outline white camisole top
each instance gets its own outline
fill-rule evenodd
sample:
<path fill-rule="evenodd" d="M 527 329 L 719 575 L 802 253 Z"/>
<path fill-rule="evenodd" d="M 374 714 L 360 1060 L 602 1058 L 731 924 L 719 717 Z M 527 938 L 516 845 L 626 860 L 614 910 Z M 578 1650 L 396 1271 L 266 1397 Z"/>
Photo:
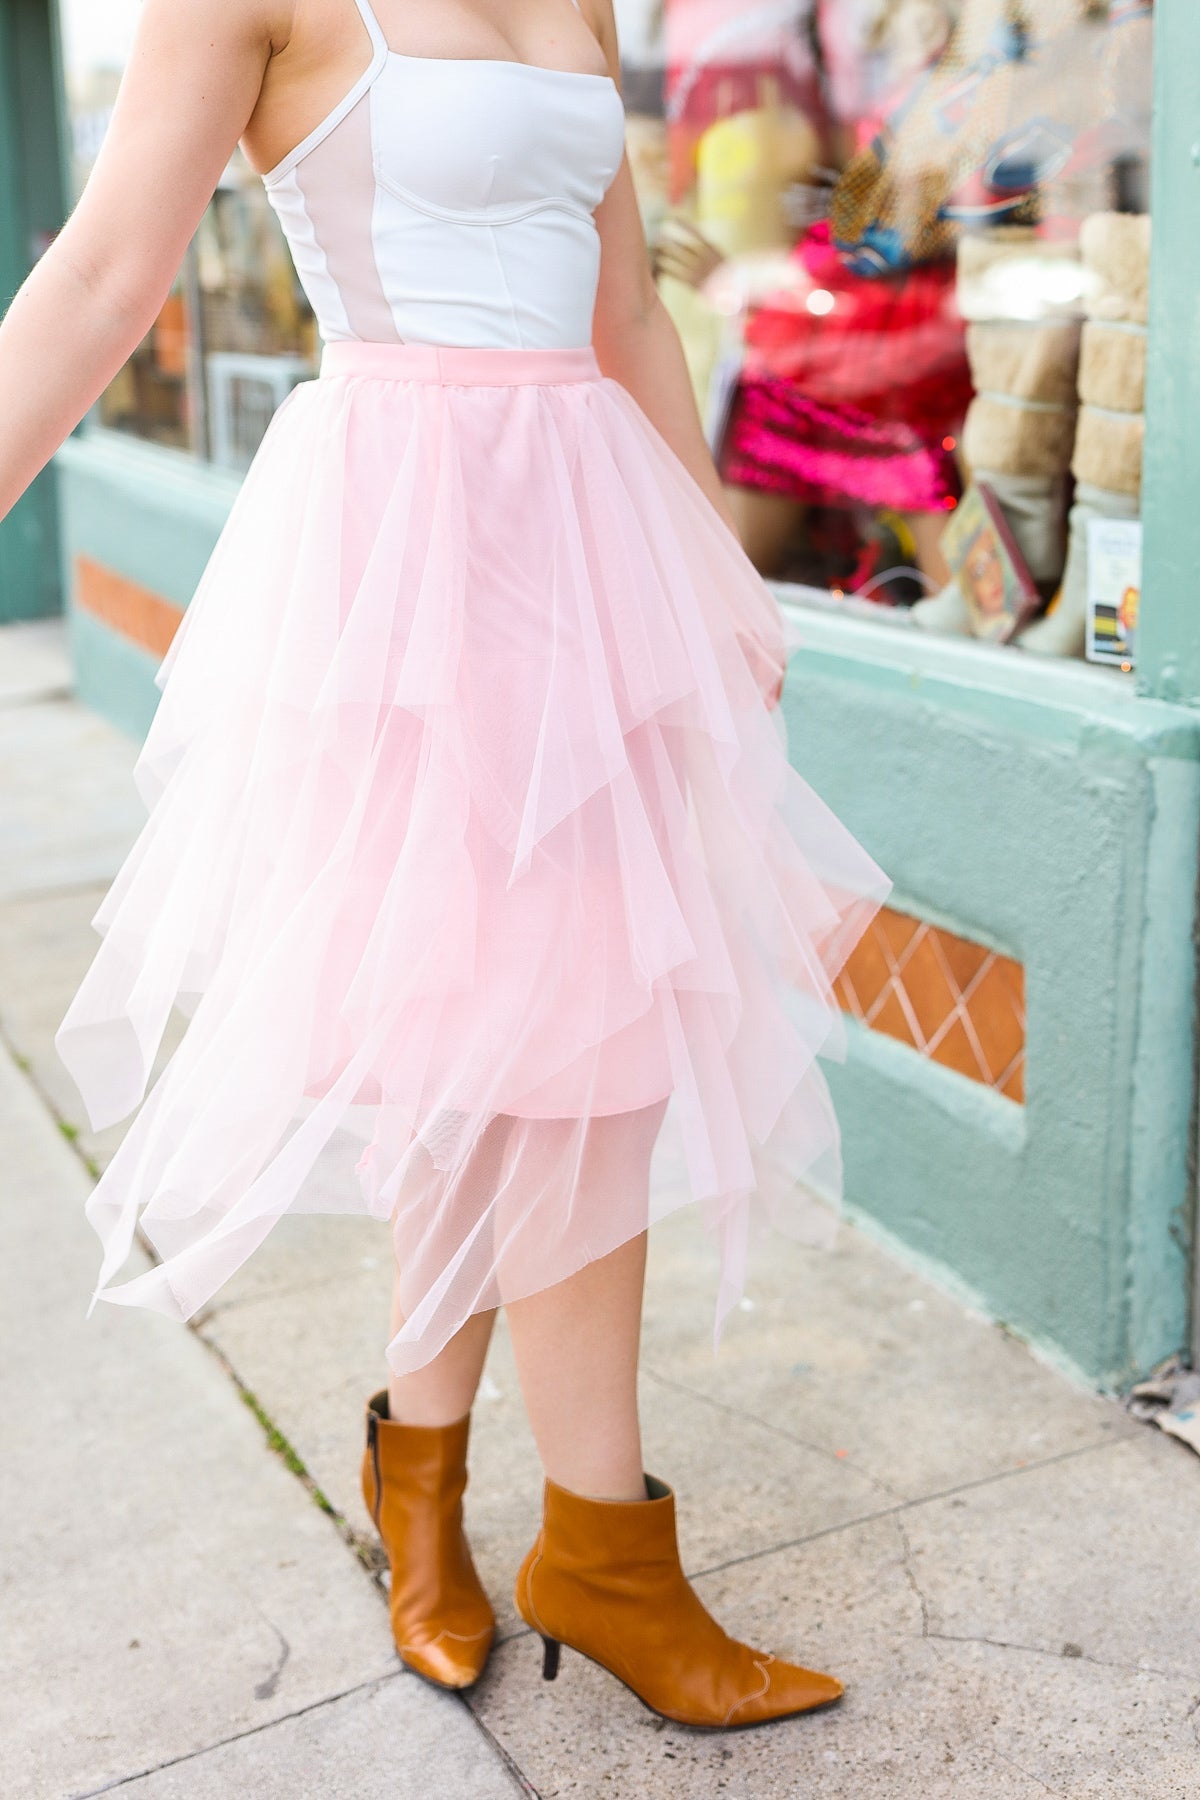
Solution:
<path fill-rule="evenodd" d="M 560 71 L 514 61 L 413 58 L 391 50 L 367 0 L 355 0 L 373 46 L 370 64 L 345 98 L 264 180 L 325 342 L 356 341 L 525 349 L 575 348 L 590 344 L 601 248 L 593 214 L 619 169 L 624 146 L 624 114 L 618 90 L 609 76 Z"/>

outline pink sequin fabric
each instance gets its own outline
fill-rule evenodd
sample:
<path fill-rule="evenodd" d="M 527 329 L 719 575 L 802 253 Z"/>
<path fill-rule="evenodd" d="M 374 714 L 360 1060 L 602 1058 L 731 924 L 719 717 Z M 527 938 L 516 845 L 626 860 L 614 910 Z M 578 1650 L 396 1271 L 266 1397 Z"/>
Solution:
<path fill-rule="evenodd" d="M 939 511 L 962 490 L 952 445 L 972 395 L 964 332 L 954 301 L 954 266 L 930 263 L 901 275 L 869 278 L 848 271 L 823 226 L 814 227 L 795 254 L 796 280 L 757 310 L 747 328 L 746 361 L 725 438 L 722 465 L 727 480 L 816 504 L 890 507 L 902 511 Z M 822 296 L 818 311 L 808 305 L 813 294 Z"/>

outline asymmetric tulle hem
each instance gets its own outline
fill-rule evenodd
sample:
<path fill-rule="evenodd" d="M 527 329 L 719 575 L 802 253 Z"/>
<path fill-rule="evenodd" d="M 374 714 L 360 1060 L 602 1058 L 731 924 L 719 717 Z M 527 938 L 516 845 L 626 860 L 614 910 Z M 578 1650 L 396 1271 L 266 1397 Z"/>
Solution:
<path fill-rule="evenodd" d="M 739 1295 L 755 1220 L 807 1238 L 826 1236 L 839 1188 L 838 1132 L 817 1057 L 841 1048 L 832 980 L 887 889 L 885 878 L 789 764 L 782 715 L 768 706 L 787 650 L 779 609 L 708 502 L 623 389 L 600 375 L 591 351 L 456 351 L 347 343 L 329 347 L 321 379 L 300 386 L 276 415 L 163 668 L 161 703 L 135 772 L 151 816 L 94 921 L 104 940 L 57 1037 L 96 1127 L 137 1114 L 87 1208 L 105 1251 L 97 1297 L 192 1317 L 289 1211 L 367 1212 L 392 1226 L 406 1322 L 387 1350 L 398 1373 L 429 1360 L 471 1313 L 537 1292 L 618 1246 L 683 1201 L 699 1201 L 722 1256 L 717 1326 Z M 191 1015 L 183 1042 L 146 1097 L 151 1070 L 173 1004 Z M 139 1224 L 158 1264 L 117 1286 Z"/>

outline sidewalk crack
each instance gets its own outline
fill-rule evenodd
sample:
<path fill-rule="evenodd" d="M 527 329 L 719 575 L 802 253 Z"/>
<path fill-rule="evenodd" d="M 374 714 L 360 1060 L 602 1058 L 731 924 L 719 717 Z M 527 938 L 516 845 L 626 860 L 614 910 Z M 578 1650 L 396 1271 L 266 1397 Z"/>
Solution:
<path fill-rule="evenodd" d="M 256 1699 L 263 1700 L 273 1698 L 277 1690 L 281 1676 L 291 1654 L 291 1646 L 274 1622 L 264 1615 L 261 1615 L 274 1633 L 280 1645 L 280 1654 L 278 1660 L 266 1678 L 255 1686 L 254 1692 Z"/>
<path fill-rule="evenodd" d="M 860 1514 L 826 1527 L 728 1558 L 690 1574 L 690 1580 L 710 1576 L 792 1549 L 799 1548 L 862 1526 L 902 1515 L 973 1490 L 1023 1478 L 1064 1462 L 1115 1448 L 1120 1439 L 1107 1438 L 1098 1442 L 1077 1447 L 1025 1465 L 962 1483 L 922 1496 L 902 1501 L 895 1505 Z"/>
<path fill-rule="evenodd" d="M 930 1631 L 930 1610 L 927 1598 L 917 1578 L 913 1561 L 914 1553 L 910 1537 L 902 1517 L 897 1515 L 894 1521 L 901 1544 L 902 1554 L 902 1565 L 907 1582 L 919 1605 L 922 1625 L 921 1636 L 925 1640 L 942 1635 Z"/>
<path fill-rule="evenodd" d="M 1128 1674 L 1152 1674 L 1168 1680 L 1188 1679 L 1185 1671 L 1165 1669 L 1145 1663 L 1131 1663 L 1106 1659 L 1087 1654 L 1073 1643 L 1060 1650 L 1013 1640 L 1000 1640 L 985 1634 L 928 1631 L 924 1634 L 930 1641 L 956 1644 L 976 1644 L 1001 1650 L 1058 1660 L 1080 1661 L 1095 1667 Z"/>
<path fill-rule="evenodd" d="M 1052 1787 L 1038 1776 L 1026 1769 L 1011 1758 L 992 1748 L 990 1753 L 1006 1764 L 1027 1779 L 1034 1782 L 1046 1792 L 1059 1797 L 1059 1800 L 1067 1800 L 1060 1789 Z"/>

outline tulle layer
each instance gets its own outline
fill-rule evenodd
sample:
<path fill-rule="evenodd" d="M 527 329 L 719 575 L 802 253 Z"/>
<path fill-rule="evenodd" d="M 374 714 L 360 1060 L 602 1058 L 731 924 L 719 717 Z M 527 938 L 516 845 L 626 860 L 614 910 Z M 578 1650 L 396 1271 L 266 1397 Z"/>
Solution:
<path fill-rule="evenodd" d="M 717 1324 L 738 1297 L 754 1214 L 798 1235 L 820 1235 L 840 1175 L 836 1126 L 816 1056 L 840 1048 L 831 981 L 887 889 L 882 874 L 789 765 L 782 717 L 766 703 L 787 653 L 779 609 L 705 499 L 621 387 L 599 377 L 591 352 L 447 352 L 343 344 L 277 414 L 158 679 L 164 695 L 135 772 L 151 816 L 94 921 L 104 940 L 57 1037 L 97 1128 L 140 1109 L 87 1208 L 105 1250 L 97 1296 L 191 1317 L 290 1210 L 364 1210 L 393 1225 L 405 1323 L 387 1351 L 397 1371 L 420 1366 L 474 1311 L 528 1295 L 615 1248 L 681 1201 L 699 1200 L 722 1253 Z M 149 1075 L 173 1004 L 191 1014 L 184 1041 L 146 1097 Z M 160 1263 L 116 1286 L 139 1223 Z M 315 1165 L 349 1146 L 344 1181 L 314 1180 Z"/>

